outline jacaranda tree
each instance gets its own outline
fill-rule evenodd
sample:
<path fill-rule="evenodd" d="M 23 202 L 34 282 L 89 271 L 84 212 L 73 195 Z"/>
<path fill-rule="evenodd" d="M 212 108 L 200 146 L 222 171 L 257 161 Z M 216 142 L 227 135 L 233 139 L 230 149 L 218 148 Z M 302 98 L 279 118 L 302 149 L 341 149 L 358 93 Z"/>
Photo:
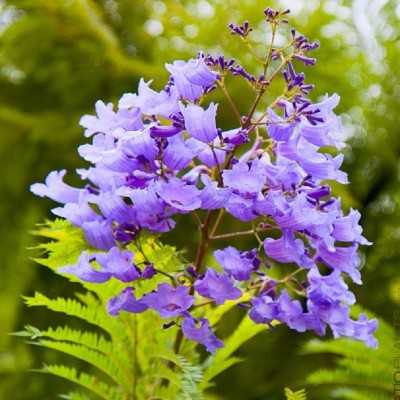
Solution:
<path fill-rule="evenodd" d="M 277 11 L 267 8 L 264 12 L 267 39 L 262 50 L 251 41 L 252 28 L 246 20 L 242 25 L 230 24 L 229 29 L 246 47 L 258 66 L 258 71 L 249 71 L 239 60 L 227 58 L 220 54 L 200 54 L 188 61 L 177 60 L 165 66 L 170 76 L 163 90 L 155 91 L 145 79 L 140 81 L 137 93 L 124 93 L 115 111 L 112 104 L 96 102 L 96 115 L 84 115 L 80 122 L 91 142 L 78 147 L 78 153 L 91 166 L 76 171 L 84 183 L 78 188 L 64 183 L 65 170 L 51 172 L 44 183 L 31 185 L 32 192 L 60 203 L 52 212 L 63 219 L 47 224 L 39 233 L 56 241 L 41 246 L 49 256 L 38 260 L 60 274 L 82 283 L 87 292 L 74 299 L 51 299 L 39 293 L 27 300 L 28 306 L 40 305 L 87 321 L 101 331 L 84 332 L 63 326 L 43 332 L 31 327 L 21 334 L 31 337 L 40 345 L 65 352 L 92 364 L 106 375 L 105 379 L 61 365 L 44 366 L 45 371 L 74 381 L 105 399 L 148 398 L 201 398 L 215 376 L 239 360 L 232 353 L 254 335 L 274 325 L 283 324 L 298 332 L 312 331 L 321 337 L 330 332 L 336 337 L 349 337 L 376 348 L 377 321 L 361 314 L 354 319 L 350 309 L 356 300 L 348 284 L 361 284 L 359 246 L 372 244 L 362 235 L 359 212 L 351 208 L 346 214 L 342 209 L 341 200 L 332 194 L 331 183 L 348 184 L 347 175 L 341 169 L 344 145 L 340 118 L 334 112 L 340 98 L 336 93 L 314 104 L 308 96 L 314 87 L 299 70 L 301 66 L 312 67 L 316 62 L 311 53 L 319 45 L 288 26 L 289 10 Z M 222 316 L 234 306 L 244 309 L 244 316 L 225 342 L 214 333 Z M 182 229 L 192 236 L 190 219 L 197 227 L 196 250 L 176 248 L 166 244 L 170 231 Z M 230 93 L 229 82 L 233 79 L 243 86 L 240 107 Z M 228 131 L 218 128 L 218 113 L 230 113 L 232 123 Z M 230 109 L 221 110 L 212 100 L 222 94 Z M 242 249 L 240 242 L 245 236 L 253 242 L 250 248 Z M 195 344 L 201 344 L 210 355 L 197 352 Z M 248 110 L 242 111 L 243 98 L 248 99 Z M 87 398 L 74 392 L 68 398 Z"/>

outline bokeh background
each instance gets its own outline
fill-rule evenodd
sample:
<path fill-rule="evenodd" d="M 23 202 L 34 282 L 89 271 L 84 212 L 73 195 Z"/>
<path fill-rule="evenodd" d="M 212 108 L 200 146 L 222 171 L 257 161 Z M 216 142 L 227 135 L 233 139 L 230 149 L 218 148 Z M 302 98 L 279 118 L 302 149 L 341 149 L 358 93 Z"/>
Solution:
<path fill-rule="evenodd" d="M 83 142 L 82 129 L 77 125 L 81 115 L 92 112 L 95 100 L 116 101 L 125 91 L 134 91 L 140 77 L 155 78 L 153 86 L 162 88 L 166 75 L 163 64 L 174 59 L 193 57 L 199 50 L 218 52 L 223 48 L 226 54 L 250 62 L 245 48 L 224 29 L 229 22 L 247 19 L 254 23 L 256 37 L 261 35 L 260 15 L 266 6 L 289 7 L 292 11 L 293 23 L 299 31 L 322 42 L 316 54 L 319 60 L 316 68 L 306 70 L 308 81 L 317 83 L 314 99 L 326 93 L 338 92 L 342 99 L 339 109 L 349 142 L 344 169 L 349 173 L 351 185 L 335 188 L 347 207 L 353 206 L 361 209 L 366 236 L 376 244 L 364 252 L 364 287 L 357 289 L 361 305 L 391 323 L 394 309 L 399 306 L 400 278 L 399 270 L 400 248 L 400 190 L 399 181 L 400 133 L 400 2 L 395 0 L 283 0 L 279 1 L 229 0 L 1 0 L 0 5 L 0 338 L 0 399 L 30 400 L 52 399 L 68 385 L 59 379 L 28 372 L 44 362 L 57 362 L 62 355 L 36 349 L 9 335 L 29 323 L 43 328 L 53 323 L 55 315 L 43 310 L 29 310 L 22 304 L 22 295 L 39 290 L 53 296 L 68 294 L 71 285 L 33 264 L 29 248 L 35 240 L 31 233 L 36 223 L 50 217 L 50 203 L 33 197 L 27 189 L 32 182 L 43 180 L 49 170 L 64 168 L 72 170 L 83 165 L 77 156 L 76 147 Z M 294 334 L 278 327 L 272 334 L 261 335 L 249 342 L 240 353 L 247 361 L 229 370 L 218 379 L 223 399 L 281 399 L 284 385 L 301 386 L 307 370 L 318 367 L 318 361 L 299 354 L 299 349 L 310 336 Z M 232 128 L 232 121 L 223 117 L 221 125 Z M 236 91 L 240 104 L 249 101 Z"/>

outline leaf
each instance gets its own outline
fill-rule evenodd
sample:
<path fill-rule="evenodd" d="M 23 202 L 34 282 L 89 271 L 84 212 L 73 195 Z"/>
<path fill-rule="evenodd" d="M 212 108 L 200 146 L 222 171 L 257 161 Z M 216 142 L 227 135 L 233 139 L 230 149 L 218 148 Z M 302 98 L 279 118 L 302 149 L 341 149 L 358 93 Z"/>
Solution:
<path fill-rule="evenodd" d="M 367 348 L 364 343 L 344 338 L 340 339 L 323 341 L 319 340 L 312 340 L 306 344 L 303 351 L 307 354 L 329 353 L 337 356 L 332 367 L 314 371 L 307 378 L 308 383 L 319 388 L 329 395 L 336 393 L 338 387 L 345 393 L 342 398 L 358 400 L 363 399 L 371 399 L 390 400 L 392 393 L 392 368 L 393 358 L 400 353 L 392 347 L 395 340 L 395 331 L 385 322 L 380 319 L 378 330 L 376 335 L 379 342 L 378 349 Z"/>
<path fill-rule="evenodd" d="M 81 393 L 77 392 L 72 392 L 66 395 L 60 395 L 60 398 L 66 400 L 91 400 L 87 396 Z"/>
<path fill-rule="evenodd" d="M 305 389 L 304 389 L 294 392 L 290 389 L 289 388 L 285 388 L 284 392 L 287 400 L 305 400 L 307 399 Z"/>
<path fill-rule="evenodd" d="M 96 376 L 84 373 L 80 373 L 74 368 L 68 367 L 64 365 L 46 365 L 40 370 L 37 371 L 40 372 L 46 373 L 58 376 L 73 382 L 89 390 L 95 394 L 99 397 L 105 400 L 123 400 L 123 398 L 118 390 L 112 388 L 107 384 Z"/>
<path fill-rule="evenodd" d="M 120 384 L 129 390 L 130 385 L 131 383 L 129 378 L 124 373 L 129 373 L 129 368 L 121 368 L 115 364 L 115 362 L 107 356 L 95 350 L 90 349 L 82 345 L 58 341 L 46 340 L 41 340 L 36 343 L 37 345 L 62 352 L 81 360 L 85 361 L 105 373 L 110 379 L 115 381 L 116 384 Z"/>
<path fill-rule="evenodd" d="M 201 390 L 198 385 L 202 377 L 202 366 L 197 365 L 199 356 L 193 351 L 194 344 L 185 343 L 182 350 L 190 350 L 185 357 L 176 355 L 172 350 L 176 329 L 162 330 L 162 321 L 158 314 L 150 311 L 137 315 L 124 312 L 114 318 L 106 312 L 106 304 L 109 299 L 121 291 L 126 285 L 116 280 L 110 280 L 100 285 L 82 282 L 72 276 L 68 276 L 69 280 L 79 283 L 86 291 L 82 293 L 77 293 L 74 298 L 50 298 L 40 292 L 24 299 L 28 307 L 44 307 L 49 310 L 86 322 L 89 329 L 73 329 L 68 326 L 50 327 L 42 331 L 29 325 L 15 335 L 32 339 L 33 344 L 68 354 L 76 359 L 82 360 L 94 367 L 91 375 L 80 373 L 76 369 L 62 365 L 47 366 L 40 372 L 47 372 L 64 378 L 87 389 L 98 397 L 114 400 L 120 400 L 130 398 L 149 398 L 153 397 L 173 400 L 190 398 L 201 399 Z M 37 250 L 45 253 L 46 257 L 39 258 L 37 262 L 51 269 L 54 273 L 64 276 L 58 272 L 60 266 L 75 263 L 82 251 L 89 249 L 80 231 L 64 221 L 59 220 L 47 223 L 38 229 L 38 234 L 53 241 L 40 244 Z M 136 258 L 150 260 L 160 270 L 178 270 L 183 267 L 180 256 L 172 246 L 164 246 L 154 238 L 141 237 L 138 247 L 131 246 Z M 157 276 L 149 282 L 135 282 L 136 292 L 145 292 L 152 289 L 162 277 Z M 87 397 L 72 391 L 66 398 L 86 399 Z M 170 368 L 169 362 L 176 367 Z M 160 385 L 166 381 L 169 385 Z"/>

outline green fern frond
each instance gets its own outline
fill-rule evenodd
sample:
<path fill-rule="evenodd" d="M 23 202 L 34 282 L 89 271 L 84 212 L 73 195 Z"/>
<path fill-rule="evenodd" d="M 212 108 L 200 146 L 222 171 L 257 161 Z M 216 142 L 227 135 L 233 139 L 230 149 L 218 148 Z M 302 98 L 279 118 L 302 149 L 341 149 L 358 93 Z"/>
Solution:
<path fill-rule="evenodd" d="M 201 389 L 199 388 L 199 384 L 203 378 L 203 370 L 200 366 L 194 365 L 187 360 L 183 357 L 178 355 L 179 361 L 179 365 L 182 370 L 181 383 L 181 392 L 178 397 L 178 399 L 187 400 L 202 400 L 203 398 Z"/>
<path fill-rule="evenodd" d="M 377 393 L 372 392 L 371 390 L 359 389 L 357 390 L 345 388 L 339 388 L 332 391 L 332 397 L 345 400 L 387 400 L 387 396 Z"/>
<path fill-rule="evenodd" d="M 69 381 L 73 382 L 85 388 L 99 397 L 105 400 L 123 400 L 123 398 L 120 391 L 114 387 L 110 386 L 96 376 L 87 374 L 82 372 L 80 373 L 74 368 L 63 365 L 45 365 L 39 372 L 51 374 L 65 379 Z"/>
<path fill-rule="evenodd" d="M 86 362 L 100 370 L 104 373 L 117 384 L 122 384 L 128 391 L 131 383 L 129 378 L 124 373 L 124 369 L 117 365 L 112 359 L 97 351 L 87 348 L 86 346 L 64 342 L 48 340 L 41 340 L 35 343 L 37 345 L 64 353 Z"/>
<path fill-rule="evenodd" d="M 36 292 L 33 297 L 24 297 L 26 305 L 30 307 L 35 306 L 41 306 L 45 307 L 49 310 L 75 317 L 98 327 L 104 330 L 111 335 L 119 334 L 120 337 L 124 331 L 123 327 L 117 319 L 111 318 L 106 312 L 103 305 L 99 303 L 96 305 L 87 306 L 76 300 L 72 299 L 67 299 L 59 297 L 54 299 L 51 299 L 40 293 Z"/>
<path fill-rule="evenodd" d="M 88 331 L 84 331 L 72 329 L 67 326 L 63 326 L 65 327 L 49 328 L 44 331 L 40 331 L 40 337 L 44 337 L 58 341 L 65 341 L 83 345 L 91 349 L 93 349 L 108 355 L 112 354 L 113 350 L 112 342 L 108 340 L 103 336 L 93 332 Z"/>
<path fill-rule="evenodd" d="M 126 285 L 113 279 L 100 285 L 82 282 L 71 276 L 66 276 L 70 280 L 79 283 L 87 292 L 74 294 L 76 298 L 50 298 L 40 293 L 24 298 L 28 307 L 44 307 L 52 311 L 83 321 L 93 327 L 95 331 L 73 329 L 67 326 L 42 330 L 29 326 L 23 331 L 15 334 L 31 339 L 34 344 L 68 354 L 74 358 L 85 361 L 92 366 L 91 375 L 79 372 L 72 367 L 61 365 L 52 365 L 44 367 L 41 371 L 59 376 L 81 386 L 98 397 L 109 400 L 124 400 L 130 398 L 161 398 L 167 400 L 186 398 L 200 399 L 200 390 L 197 386 L 202 377 L 202 368 L 195 365 L 199 360 L 193 351 L 194 344 L 185 342 L 182 351 L 189 356 L 182 358 L 173 353 L 172 346 L 177 329 L 161 330 L 162 321 L 156 313 L 149 312 L 138 315 L 123 313 L 115 318 L 106 313 L 106 304 L 110 297 L 117 295 Z M 64 275 L 59 273 L 59 267 L 75 263 L 83 250 L 90 251 L 80 231 L 63 221 L 58 220 L 46 224 L 39 229 L 38 234 L 53 241 L 39 245 L 38 250 L 46 255 L 36 260 L 57 274 Z M 137 262 L 149 260 L 160 270 L 178 270 L 183 267 L 181 257 L 172 246 L 164 246 L 152 238 L 143 237 L 138 244 L 138 248 L 131 246 Z M 137 282 L 135 288 L 137 295 L 151 290 L 161 277 L 156 276 L 152 281 Z M 72 392 L 63 398 L 74 400 L 88 400 L 87 394 Z M 176 368 L 170 368 L 170 363 L 174 364 Z M 161 382 L 169 382 L 163 386 Z"/>
<path fill-rule="evenodd" d="M 307 399 L 305 389 L 304 389 L 294 392 L 290 389 L 289 388 L 285 388 L 284 392 L 287 400 L 305 400 Z"/>
<path fill-rule="evenodd" d="M 66 395 L 60 395 L 59 397 L 64 400 L 89 400 L 91 399 L 87 396 L 81 393 L 77 392 L 72 392 Z"/>
<path fill-rule="evenodd" d="M 395 341 L 395 332 L 388 324 L 381 320 L 376 334 L 379 344 L 378 350 L 367 348 L 363 343 L 347 339 L 340 339 L 324 341 L 318 340 L 312 340 L 306 345 L 304 350 L 306 354 L 328 353 L 337 356 L 334 367 L 329 369 L 323 369 L 315 371 L 308 376 L 307 381 L 311 386 L 316 386 L 326 394 L 336 398 L 354 400 L 370 399 L 389 400 L 392 395 L 392 364 L 396 351 L 392 348 Z"/>

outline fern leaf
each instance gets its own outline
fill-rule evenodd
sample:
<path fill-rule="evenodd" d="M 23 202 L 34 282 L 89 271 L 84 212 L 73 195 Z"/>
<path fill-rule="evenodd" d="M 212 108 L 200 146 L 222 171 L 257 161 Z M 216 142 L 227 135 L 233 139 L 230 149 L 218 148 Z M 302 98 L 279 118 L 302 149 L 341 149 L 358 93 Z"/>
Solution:
<path fill-rule="evenodd" d="M 90 375 L 82 372 L 80 373 L 74 368 L 63 365 L 45 365 L 39 372 L 47 373 L 66 379 L 79 385 L 85 388 L 95 394 L 99 397 L 105 400 L 124 400 L 120 393 L 119 390 L 110 386 L 96 376 Z"/>
<path fill-rule="evenodd" d="M 305 400 L 307 399 L 305 390 L 304 389 L 294 392 L 290 389 L 289 388 L 285 388 L 284 392 L 287 400 Z"/>
<path fill-rule="evenodd" d="M 91 399 L 87 396 L 81 393 L 77 392 L 70 392 L 69 394 L 65 395 L 61 395 L 60 398 L 66 400 L 89 400 Z"/>
<path fill-rule="evenodd" d="M 177 356 L 180 362 L 179 365 L 182 370 L 181 381 L 181 391 L 179 395 L 178 394 L 178 399 L 187 400 L 202 400 L 203 396 L 199 385 L 203 377 L 203 371 L 200 366 L 196 366 L 191 363 L 182 356 Z"/>
<path fill-rule="evenodd" d="M 95 307 L 93 306 L 89 307 L 74 299 L 67 299 L 59 297 L 54 299 L 51 299 L 40 293 L 36 292 L 33 297 L 25 297 L 25 302 L 29 307 L 36 306 L 43 306 L 50 310 L 61 313 L 81 319 L 104 330 L 111 335 L 115 335 L 117 332 L 121 332 L 120 336 L 122 339 L 124 330 L 118 321 L 118 319 L 112 318 L 105 312 L 104 305 L 99 304 Z"/>
<path fill-rule="evenodd" d="M 125 373 L 130 372 L 123 369 L 118 368 L 110 358 L 94 350 L 89 349 L 85 346 L 71 343 L 48 340 L 41 340 L 35 343 L 40 346 L 59 351 L 72 356 L 78 359 L 80 359 L 90 364 L 105 373 L 110 379 L 115 381 L 116 384 L 122 384 L 128 391 L 131 384 L 129 377 L 124 374 Z"/>
<path fill-rule="evenodd" d="M 323 369 L 315 371 L 308 376 L 307 381 L 311 386 L 318 386 L 318 388 L 329 395 L 337 394 L 338 387 L 345 394 L 341 394 L 339 398 L 354 400 L 365 399 L 372 399 L 387 400 L 391 399 L 393 389 L 392 384 L 392 361 L 396 354 L 396 350 L 392 349 L 395 341 L 395 331 L 386 323 L 380 320 L 377 336 L 379 343 L 378 349 L 369 349 L 362 343 L 346 339 L 341 339 L 324 341 L 318 340 L 312 340 L 305 346 L 304 350 L 306 354 L 329 353 L 337 356 L 334 366 L 330 369 Z"/>
<path fill-rule="evenodd" d="M 71 342 L 84 345 L 89 348 L 99 351 L 105 354 L 110 355 L 113 351 L 112 342 L 108 340 L 103 336 L 93 332 L 88 331 L 84 331 L 72 329 L 67 326 L 63 326 L 65 327 L 50 328 L 45 331 L 40 332 L 40 337 L 46 337 L 58 341 L 64 341 Z"/>

